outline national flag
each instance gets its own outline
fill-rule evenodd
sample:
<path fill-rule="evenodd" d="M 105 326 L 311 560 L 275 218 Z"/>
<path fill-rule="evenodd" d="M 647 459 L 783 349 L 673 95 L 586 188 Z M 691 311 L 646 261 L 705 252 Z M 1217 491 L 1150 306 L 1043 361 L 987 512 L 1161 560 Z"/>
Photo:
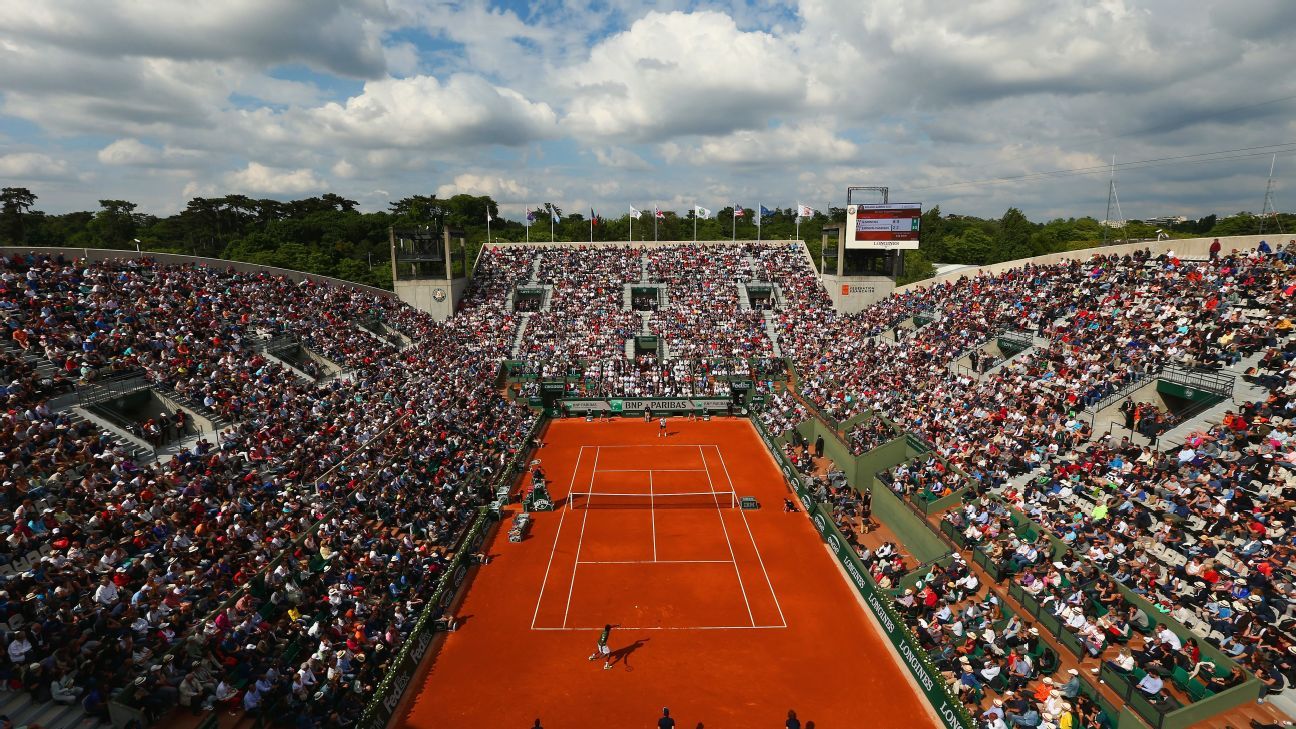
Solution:
<path fill-rule="evenodd" d="M 655 218 L 660 219 L 665 219 L 665 213 L 658 207 L 654 205 L 654 212 Z"/>
<path fill-rule="evenodd" d="M 528 207 L 526 210 L 526 220 L 529 222 L 534 222 L 536 219 L 535 211 L 532 210 Z"/>
<path fill-rule="evenodd" d="M 643 213 L 632 206 L 630 206 L 629 213 L 630 217 L 634 219 L 640 219 Z"/>
<path fill-rule="evenodd" d="M 762 205 L 760 205 L 758 218 L 762 218 L 770 215 L 773 213 L 769 209 Z"/>
<path fill-rule="evenodd" d="M 593 208 L 591 208 L 591 214 L 590 219 L 592 225 L 598 225 L 600 221 L 598 217 Z"/>
<path fill-rule="evenodd" d="M 491 214 L 489 210 L 490 209 L 487 209 L 486 214 L 486 222 L 488 223 L 493 221 L 494 219 Z"/>
<path fill-rule="evenodd" d="M 812 217 L 814 216 L 816 211 L 810 206 L 798 203 L 797 208 L 797 217 L 801 218 Z"/>
<path fill-rule="evenodd" d="M 735 204 L 734 209 L 734 218 L 741 218 L 745 217 L 745 210 L 740 204 Z"/>
<path fill-rule="evenodd" d="M 694 212 L 696 217 L 704 219 L 710 218 L 712 214 L 711 211 L 707 209 L 700 206 L 695 205 L 695 209 Z"/>
<path fill-rule="evenodd" d="M 551 219 L 555 222 L 560 222 L 560 217 L 556 208 L 551 207 L 549 210 Z"/>

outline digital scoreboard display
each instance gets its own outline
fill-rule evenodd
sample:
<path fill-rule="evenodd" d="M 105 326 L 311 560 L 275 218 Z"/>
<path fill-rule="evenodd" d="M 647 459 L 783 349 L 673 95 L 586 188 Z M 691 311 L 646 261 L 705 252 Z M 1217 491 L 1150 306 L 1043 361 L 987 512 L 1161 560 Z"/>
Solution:
<path fill-rule="evenodd" d="M 846 249 L 869 249 L 890 250 L 919 248 L 920 228 L 922 210 L 920 203 L 897 203 L 893 204 L 877 204 L 851 205 L 847 207 L 848 227 Z"/>

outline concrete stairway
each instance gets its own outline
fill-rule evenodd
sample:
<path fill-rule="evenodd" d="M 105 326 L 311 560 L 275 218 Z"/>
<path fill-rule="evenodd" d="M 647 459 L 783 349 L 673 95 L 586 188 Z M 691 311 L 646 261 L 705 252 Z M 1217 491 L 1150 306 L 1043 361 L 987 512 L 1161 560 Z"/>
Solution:
<path fill-rule="evenodd" d="M 529 281 L 532 283 L 538 282 L 541 268 L 543 253 L 538 253 L 533 260 L 531 268 L 530 277 Z"/>
<path fill-rule="evenodd" d="M 37 724 L 45 729 L 90 729 L 94 727 L 109 726 L 84 713 L 79 704 L 69 705 L 61 705 L 53 702 L 35 703 L 27 691 L 0 691 L 0 714 L 8 717 L 15 727 Z"/>
<path fill-rule="evenodd" d="M 1265 352 L 1261 351 L 1242 360 L 1235 365 L 1220 369 L 1221 373 L 1236 376 L 1232 398 L 1227 398 L 1163 434 L 1160 438 L 1162 445 L 1181 444 L 1192 432 L 1203 430 L 1222 422 L 1225 413 L 1229 410 L 1238 410 L 1243 402 L 1263 401 L 1269 396 L 1265 389 L 1241 378 L 1249 367 L 1257 367 Z"/>
<path fill-rule="evenodd" d="M 778 358 L 782 358 L 782 354 L 777 332 L 774 312 L 769 311 L 762 312 L 767 335 L 772 343 L 773 351 L 773 357 Z"/>
<path fill-rule="evenodd" d="M 517 332 L 514 338 L 510 351 L 510 356 L 516 360 L 520 355 L 525 333 L 531 317 L 533 313 L 525 312 L 520 315 Z"/>

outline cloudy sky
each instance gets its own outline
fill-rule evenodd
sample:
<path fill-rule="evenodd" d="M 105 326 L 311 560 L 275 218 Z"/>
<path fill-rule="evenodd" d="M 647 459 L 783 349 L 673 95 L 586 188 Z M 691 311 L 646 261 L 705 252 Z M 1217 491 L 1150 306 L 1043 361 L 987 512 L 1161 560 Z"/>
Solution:
<path fill-rule="evenodd" d="M 1126 217 L 1260 210 L 1271 152 L 1278 151 L 1279 208 L 1296 209 L 1296 3 L 1289 0 L 836 0 L 692 2 L 609 0 L 472 1 L 394 0 L 0 0 L 0 184 L 31 187 L 49 212 L 95 208 L 97 198 L 129 198 L 151 213 L 171 214 L 193 196 L 233 193 L 287 198 L 334 190 L 374 210 L 407 193 L 490 194 L 516 219 L 526 204 L 553 201 L 565 209 L 617 214 L 629 205 L 686 209 L 692 205 L 843 205 L 847 185 L 890 185 L 893 201 L 918 201 L 960 213 L 997 215 L 1013 204 L 1035 217 L 1104 214 L 1107 175 L 1030 175 L 1160 159 L 1118 170 L 1118 192 Z"/>

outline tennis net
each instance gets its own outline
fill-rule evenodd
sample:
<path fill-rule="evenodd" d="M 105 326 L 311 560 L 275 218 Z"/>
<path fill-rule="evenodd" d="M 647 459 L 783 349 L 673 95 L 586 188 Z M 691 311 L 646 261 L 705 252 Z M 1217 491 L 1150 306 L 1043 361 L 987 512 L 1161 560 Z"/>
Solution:
<path fill-rule="evenodd" d="M 739 502 L 734 491 L 708 491 L 706 492 L 654 493 L 575 492 L 568 495 L 568 504 L 571 509 L 629 509 L 642 508 L 665 509 L 688 508 L 735 508 Z"/>

